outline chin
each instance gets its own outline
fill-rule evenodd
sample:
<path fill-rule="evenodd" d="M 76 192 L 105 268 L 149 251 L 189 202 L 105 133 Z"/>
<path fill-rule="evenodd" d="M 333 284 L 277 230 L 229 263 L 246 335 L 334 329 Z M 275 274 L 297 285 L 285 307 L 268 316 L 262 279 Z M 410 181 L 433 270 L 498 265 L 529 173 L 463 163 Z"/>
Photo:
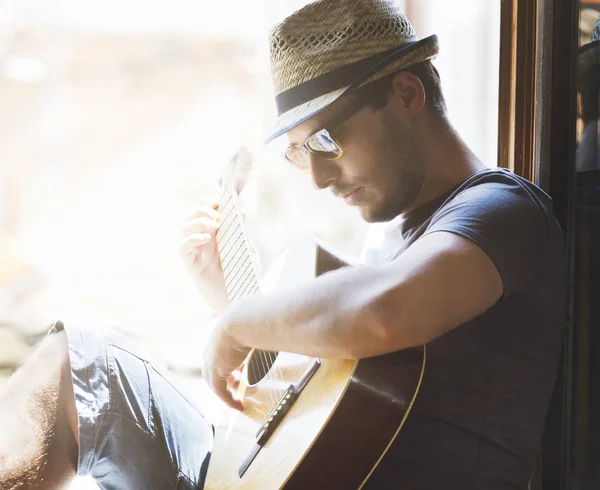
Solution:
<path fill-rule="evenodd" d="M 392 220 L 404 212 L 404 208 L 399 210 L 397 208 L 389 206 L 373 207 L 362 206 L 361 209 L 361 213 L 362 217 L 366 222 L 371 223 L 386 222 Z"/>
<path fill-rule="evenodd" d="M 389 221 L 391 218 L 387 217 L 387 215 L 372 209 L 362 208 L 361 211 L 362 218 L 369 223 L 373 223 Z"/>

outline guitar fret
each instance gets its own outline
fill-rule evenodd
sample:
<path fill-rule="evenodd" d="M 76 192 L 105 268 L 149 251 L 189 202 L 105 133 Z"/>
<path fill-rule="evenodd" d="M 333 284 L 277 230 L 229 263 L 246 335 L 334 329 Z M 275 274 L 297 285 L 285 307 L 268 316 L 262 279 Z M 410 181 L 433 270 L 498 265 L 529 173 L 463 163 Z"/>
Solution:
<path fill-rule="evenodd" d="M 245 276 L 240 275 L 240 279 L 237 280 L 234 285 L 228 288 L 232 296 L 238 291 L 247 288 L 249 284 L 251 285 L 256 282 L 255 278 L 250 273 Z M 252 267 L 252 262 L 246 268 L 244 272 Z"/>
<path fill-rule="evenodd" d="M 229 211 L 225 205 L 225 208 L 220 208 L 222 214 L 221 225 L 218 231 L 222 234 L 225 234 L 228 230 L 232 223 L 238 222 L 236 212 L 235 205 L 231 204 Z"/>
<path fill-rule="evenodd" d="M 220 241 L 222 247 L 225 248 L 227 244 L 232 238 L 236 240 L 239 236 L 244 237 L 243 230 L 243 225 L 240 220 L 232 219 L 230 223 L 227 223 L 227 227 L 222 230 L 222 235 Z"/>
<path fill-rule="evenodd" d="M 234 275 L 233 280 L 226 280 L 229 290 L 233 291 L 237 287 L 240 282 L 244 283 L 247 278 L 253 279 L 253 262 L 246 257 L 245 260 L 244 265 L 238 268 L 238 272 Z"/>
<path fill-rule="evenodd" d="M 235 198 L 231 193 L 223 192 L 220 200 L 221 224 L 218 230 L 216 239 L 224 275 L 226 287 L 230 300 L 259 292 L 260 288 L 250 248 L 244 233 L 243 224 L 238 211 Z"/>
<path fill-rule="evenodd" d="M 220 205 L 221 212 L 223 212 L 227 207 L 231 205 L 231 208 L 235 208 L 234 199 L 232 195 L 230 194 L 228 194 L 226 199 L 225 202 L 221 202 Z"/>
<path fill-rule="evenodd" d="M 232 301 L 242 298 L 248 297 L 253 295 L 253 291 L 255 291 L 251 288 L 249 288 L 249 289 L 241 291 L 238 294 L 232 295 Z"/>
<path fill-rule="evenodd" d="M 241 223 L 235 223 L 235 228 L 231 232 L 231 226 L 226 229 L 222 230 L 222 236 L 217 241 L 223 250 L 232 238 L 237 238 L 241 235 L 243 237 L 242 231 L 237 232 L 241 227 Z M 222 243 L 225 237 L 224 243 Z"/>
<path fill-rule="evenodd" d="M 249 296 L 251 296 L 259 292 L 260 289 L 257 283 L 252 287 L 252 288 L 246 291 L 243 291 L 243 295 L 244 297 Z M 243 296 L 242 295 L 241 293 L 239 296 L 234 296 L 233 299 L 237 299 Z"/>
<path fill-rule="evenodd" d="M 235 209 L 235 201 L 233 195 L 229 194 L 228 194 L 227 198 L 221 207 L 224 210 L 228 208 L 226 207 L 230 207 L 230 211 L 231 209 Z"/>
<path fill-rule="evenodd" d="M 245 248 L 245 238 L 241 233 L 237 237 L 221 248 L 221 264 L 226 268 L 232 257 L 233 257 L 243 249 Z"/>
<path fill-rule="evenodd" d="M 231 227 L 236 225 L 239 224 L 240 220 L 234 215 L 235 216 L 228 217 L 228 216 L 223 219 L 219 230 L 223 235 L 225 235 L 229 232 Z M 230 213 L 234 213 L 235 209 L 233 209 Z"/>
<path fill-rule="evenodd" d="M 254 284 L 235 294 L 231 296 L 232 300 L 238 299 L 244 297 L 252 296 L 253 295 L 259 291 L 258 285 Z"/>
<path fill-rule="evenodd" d="M 245 241 L 245 237 L 240 229 L 236 234 L 229 237 L 220 247 L 220 251 L 222 263 L 225 263 L 228 259 L 242 248 L 244 247 Z"/>
<path fill-rule="evenodd" d="M 237 258 L 239 254 L 247 252 L 246 249 L 245 237 L 240 234 L 236 237 L 231 239 L 226 246 L 220 248 L 220 252 L 221 262 L 223 269 L 228 268 L 233 261 Z"/>
<path fill-rule="evenodd" d="M 260 288 L 257 280 L 254 274 L 250 274 L 243 279 L 238 285 L 237 287 L 233 288 L 228 287 L 227 289 L 231 300 L 232 300 L 258 292 Z M 250 270 L 253 272 L 253 269 Z"/>
<path fill-rule="evenodd" d="M 240 257 L 241 263 L 239 261 L 236 266 L 235 270 L 230 272 L 225 278 L 225 282 L 233 288 L 237 285 L 239 281 L 247 276 L 251 276 L 252 269 L 251 269 L 253 265 L 252 260 L 247 256 L 243 256 L 245 257 Z"/>
<path fill-rule="evenodd" d="M 243 247 L 238 248 L 232 258 L 224 263 L 224 269 L 230 269 L 225 274 L 225 281 L 230 277 L 231 273 L 235 273 L 237 268 L 238 271 L 242 266 L 248 259 L 249 251 L 248 253 L 247 247 L 241 246 Z M 241 265 L 239 264 L 241 260 Z"/>
<path fill-rule="evenodd" d="M 232 299 L 237 299 L 243 297 L 247 297 L 254 287 L 254 283 L 252 281 L 249 285 L 248 283 L 244 288 L 240 288 L 237 292 L 231 294 Z"/>

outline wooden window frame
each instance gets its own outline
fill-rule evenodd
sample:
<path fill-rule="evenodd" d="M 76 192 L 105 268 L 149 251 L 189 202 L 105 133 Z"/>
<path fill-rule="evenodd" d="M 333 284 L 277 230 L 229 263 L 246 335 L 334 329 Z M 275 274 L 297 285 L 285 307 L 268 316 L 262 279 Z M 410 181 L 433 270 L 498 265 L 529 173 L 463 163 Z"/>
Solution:
<path fill-rule="evenodd" d="M 498 164 L 537 184 L 552 196 L 555 215 L 564 232 L 571 261 L 573 256 L 573 216 L 571 202 L 573 196 L 576 146 L 576 63 L 578 40 L 579 0 L 501 0 L 501 31 L 498 156 Z M 566 336 L 562 362 L 547 417 L 540 468 L 531 484 L 532 489 L 555 490 L 581 490 L 581 476 L 574 462 L 581 458 L 582 444 L 578 443 L 575 420 L 581 408 L 577 398 L 574 367 L 578 363 L 573 329 L 569 328 Z"/>
<path fill-rule="evenodd" d="M 551 195 L 555 214 L 564 232 L 571 261 L 573 256 L 573 218 L 571 200 L 573 196 L 576 146 L 576 65 L 578 41 L 579 0 L 501 0 L 499 121 L 498 126 L 498 164 L 535 183 Z M 580 408 L 574 382 L 576 357 L 573 329 L 569 328 L 566 336 L 562 362 L 547 417 L 540 468 L 531 484 L 532 489 L 555 490 L 579 490 L 581 478 L 573 462 L 581 457 L 582 445 L 577 441 L 574 420 Z"/>
<path fill-rule="evenodd" d="M 537 58 L 538 44 L 538 13 L 539 0 L 501 0 L 499 95 L 498 154 L 498 164 L 536 183 L 537 177 L 535 170 L 535 143 L 536 122 L 534 118 L 536 97 L 537 63 L 531 61 Z"/>

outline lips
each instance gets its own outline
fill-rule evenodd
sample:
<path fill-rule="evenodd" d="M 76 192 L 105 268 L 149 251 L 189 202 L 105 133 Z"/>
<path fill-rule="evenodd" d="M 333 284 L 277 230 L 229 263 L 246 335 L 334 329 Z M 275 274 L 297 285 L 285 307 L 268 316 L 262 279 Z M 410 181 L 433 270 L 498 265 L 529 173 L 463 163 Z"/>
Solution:
<path fill-rule="evenodd" d="M 343 200 L 348 204 L 355 204 L 357 200 L 360 188 L 358 188 L 353 191 L 342 196 Z"/>
<path fill-rule="evenodd" d="M 349 196 L 358 189 L 356 188 L 350 191 L 345 191 L 334 190 L 334 194 L 339 197 L 343 199 L 344 199 Z"/>

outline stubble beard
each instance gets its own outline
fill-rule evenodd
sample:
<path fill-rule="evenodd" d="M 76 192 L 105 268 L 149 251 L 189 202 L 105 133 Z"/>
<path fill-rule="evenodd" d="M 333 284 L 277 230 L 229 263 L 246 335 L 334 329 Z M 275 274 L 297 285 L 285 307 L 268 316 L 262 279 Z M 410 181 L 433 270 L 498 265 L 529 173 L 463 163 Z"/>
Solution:
<path fill-rule="evenodd" d="M 380 162 L 378 166 L 381 170 L 380 177 L 382 191 L 379 205 L 373 209 L 363 208 L 362 213 L 363 219 L 370 223 L 389 221 L 411 209 L 419 194 L 425 180 L 426 168 L 417 150 L 413 135 L 400 121 L 394 120 L 389 126 L 388 136 L 382 151 Z"/>

